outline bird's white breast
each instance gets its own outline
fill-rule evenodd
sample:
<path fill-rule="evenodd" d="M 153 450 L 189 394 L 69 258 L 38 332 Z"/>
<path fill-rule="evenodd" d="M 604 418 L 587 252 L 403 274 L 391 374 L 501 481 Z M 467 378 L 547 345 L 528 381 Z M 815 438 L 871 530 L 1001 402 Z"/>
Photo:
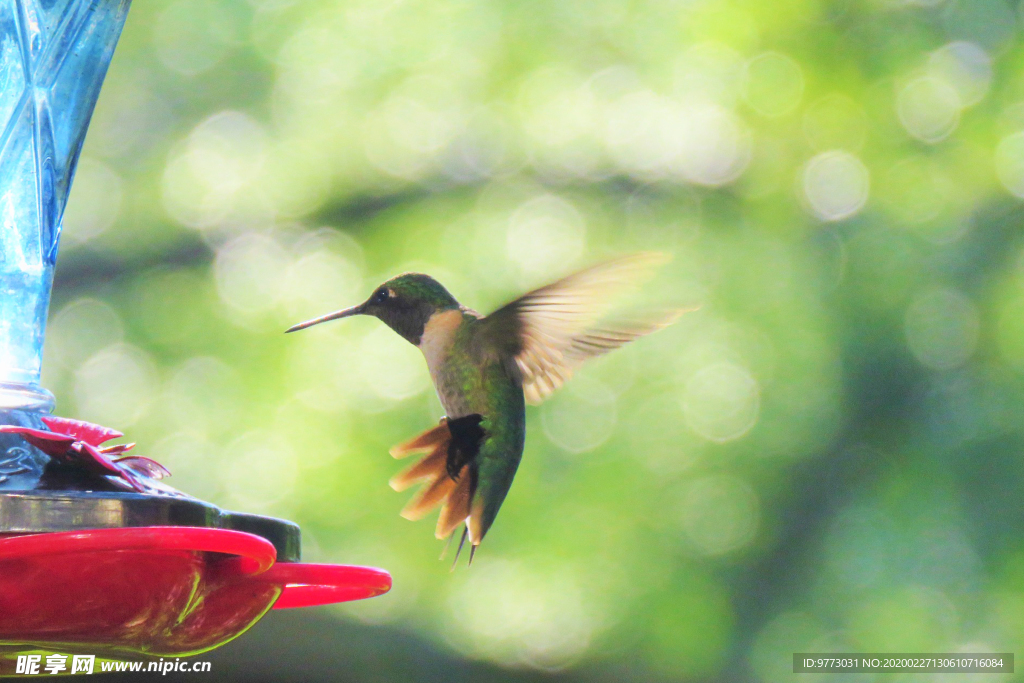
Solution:
<path fill-rule="evenodd" d="M 455 309 L 435 313 L 429 318 L 425 326 L 418 346 L 425 358 L 432 377 L 437 385 L 437 374 L 446 357 L 453 342 L 455 333 L 462 321 L 463 315 L 460 310 Z"/>

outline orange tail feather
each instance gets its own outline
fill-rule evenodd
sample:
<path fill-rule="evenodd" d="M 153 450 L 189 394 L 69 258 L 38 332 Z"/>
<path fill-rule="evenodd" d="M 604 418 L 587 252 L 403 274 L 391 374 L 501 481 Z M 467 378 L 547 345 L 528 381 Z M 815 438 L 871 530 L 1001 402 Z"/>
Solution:
<path fill-rule="evenodd" d="M 448 497 L 456 487 L 456 482 L 444 474 L 425 486 L 421 490 L 403 509 L 400 513 L 402 517 L 414 521 L 419 520 Z"/>
<path fill-rule="evenodd" d="M 466 521 L 470 514 L 470 505 L 472 493 L 471 475 L 468 466 L 464 466 L 461 471 L 455 488 L 444 503 L 442 507 L 435 533 L 437 539 L 443 539 L 450 535 L 459 525 Z"/>
<path fill-rule="evenodd" d="M 423 482 L 422 488 L 402 510 L 400 516 L 414 521 L 422 518 L 440 504 L 441 508 L 435 532 L 436 538 L 443 539 L 449 536 L 464 522 L 467 526 L 468 536 L 474 548 L 480 541 L 481 500 L 474 501 L 473 479 L 469 465 L 464 465 L 457 479 L 453 480 L 447 471 L 448 451 L 452 436 L 446 421 L 442 420 L 439 425 L 391 449 L 391 455 L 400 458 L 416 453 L 427 453 L 420 460 L 391 479 L 389 483 L 396 491 L 402 491 L 417 483 Z"/>
<path fill-rule="evenodd" d="M 452 436 L 446 422 L 442 420 L 438 426 L 428 430 L 408 441 L 390 448 L 390 454 L 396 459 L 405 457 L 415 453 L 431 451 L 443 443 L 446 450 Z"/>
<path fill-rule="evenodd" d="M 439 471 L 446 474 L 447 448 L 447 443 L 442 443 L 435 447 L 433 451 L 413 465 L 392 478 L 389 483 L 392 488 L 397 491 L 403 491 L 418 482 L 435 478 Z"/>

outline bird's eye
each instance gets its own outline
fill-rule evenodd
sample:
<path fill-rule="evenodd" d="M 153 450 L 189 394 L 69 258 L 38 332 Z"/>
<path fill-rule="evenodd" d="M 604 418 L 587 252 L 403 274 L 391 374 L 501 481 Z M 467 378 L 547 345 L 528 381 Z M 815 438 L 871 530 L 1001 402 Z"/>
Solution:
<path fill-rule="evenodd" d="M 389 290 L 385 288 L 381 288 L 374 294 L 373 299 L 376 303 L 384 303 L 390 298 L 390 294 Z"/>

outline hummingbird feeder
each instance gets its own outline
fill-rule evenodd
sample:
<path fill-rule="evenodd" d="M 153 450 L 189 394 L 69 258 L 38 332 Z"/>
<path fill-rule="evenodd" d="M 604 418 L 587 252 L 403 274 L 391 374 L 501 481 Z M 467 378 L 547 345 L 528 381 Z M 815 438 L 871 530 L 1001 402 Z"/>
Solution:
<path fill-rule="evenodd" d="M 126 454 L 132 445 L 103 445 L 122 434 L 91 423 L 51 416 L 54 397 L 39 385 L 45 324 L 64 209 L 88 122 L 129 8 L 130 0 L 0 0 L 0 661 L 27 651 L 98 655 L 111 658 L 190 655 L 217 647 L 244 632 L 270 610 L 340 602 L 380 595 L 391 588 L 390 574 L 374 568 L 300 563 L 300 528 L 289 521 L 228 511 L 186 495 L 160 481 L 168 472 L 149 458 Z"/>

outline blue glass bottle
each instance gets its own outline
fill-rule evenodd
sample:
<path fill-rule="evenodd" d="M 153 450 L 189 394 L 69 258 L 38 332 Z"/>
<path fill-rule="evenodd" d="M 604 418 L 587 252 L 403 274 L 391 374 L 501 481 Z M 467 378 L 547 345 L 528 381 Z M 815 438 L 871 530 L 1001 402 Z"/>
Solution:
<path fill-rule="evenodd" d="M 129 8 L 130 0 L 0 0 L 0 408 L 10 423 L 13 411 L 47 412 L 53 408 L 53 396 L 39 385 L 44 331 L 63 215 L 82 142 L 103 80 Z"/>

